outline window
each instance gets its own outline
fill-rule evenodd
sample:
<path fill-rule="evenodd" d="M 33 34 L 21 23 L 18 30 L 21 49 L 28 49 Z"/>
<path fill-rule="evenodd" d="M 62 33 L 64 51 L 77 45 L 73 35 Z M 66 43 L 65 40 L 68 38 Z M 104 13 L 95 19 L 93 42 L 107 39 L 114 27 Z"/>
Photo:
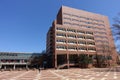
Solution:
<path fill-rule="evenodd" d="M 68 32 L 76 32 L 76 30 L 72 29 L 67 29 Z"/>
<path fill-rule="evenodd" d="M 74 35 L 68 35 L 68 38 L 76 38 L 76 36 Z"/>
<path fill-rule="evenodd" d="M 87 42 L 87 44 L 91 46 L 95 45 L 95 43 L 93 42 Z"/>
<path fill-rule="evenodd" d="M 92 28 L 92 26 L 86 26 L 86 28 Z"/>
<path fill-rule="evenodd" d="M 73 46 L 70 47 L 69 45 L 68 50 L 77 50 L 77 47 Z"/>
<path fill-rule="evenodd" d="M 65 46 L 57 46 L 58 51 L 59 50 L 64 50 L 68 48 Z"/>
<path fill-rule="evenodd" d="M 78 30 L 77 32 L 80 34 L 85 34 L 85 32 L 83 31 Z"/>
<path fill-rule="evenodd" d="M 78 39 L 85 39 L 85 37 L 83 36 L 78 36 Z"/>
<path fill-rule="evenodd" d="M 93 32 L 88 32 L 87 30 L 86 34 L 93 35 Z"/>
<path fill-rule="evenodd" d="M 56 41 L 59 43 L 66 43 L 66 40 L 61 39 Z"/>
<path fill-rule="evenodd" d="M 66 34 L 61 34 L 63 33 L 59 34 L 61 33 L 57 33 L 57 36 L 62 37 L 66 37 Z"/>
<path fill-rule="evenodd" d="M 71 16 L 71 14 L 67 13 L 62 13 L 65 15 Z"/>
<path fill-rule="evenodd" d="M 62 31 L 67 31 L 65 30 L 67 29 L 58 27 L 55 29 Z"/>
<path fill-rule="evenodd" d="M 70 20 L 71 22 L 71 18 L 65 17 L 63 18 L 66 20 Z"/>
<path fill-rule="evenodd" d="M 108 33 L 104 32 L 95 31 L 94 33 L 97 34 L 105 34 L 106 35 Z"/>
<path fill-rule="evenodd" d="M 96 51 L 96 49 L 92 47 L 90 47 L 89 46 L 88 51 Z"/>
<path fill-rule="evenodd" d="M 85 41 L 78 41 L 78 44 L 83 45 L 87 44 L 86 43 Z"/>
<path fill-rule="evenodd" d="M 95 35 L 96 38 L 108 39 L 106 36 L 101 36 Z"/>
<path fill-rule="evenodd" d="M 69 39 L 68 43 L 73 44 L 77 44 L 77 42 L 75 41 L 70 41 Z"/>
<path fill-rule="evenodd" d="M 86 39 L 94 40 L 94 37 L 88 36 L 86 36 Z"/>
<path fill-rule="evenodd" d="M 93 21 L 101 23 L 105 23 L 103 22 L 105 21 L 96 19 L 86 17 L 84 16 L 80 16 L 75 14 L 63 13 L 63 15 L 66 15 L 70 17 L 75 17 L 81 19 L 90 20 L 88 21 Z M 101 26 L 106 26 L 103 24 L 95 24 Z M 88 24 L 89 24 L 89 23 L 88 22 Z"/>
<path fill-rule="evenodd" d="M 72 21 L 74 21 L 78 22 L 80 21 L 76 19 L 72 19 Z"/>
<path fill-rule="evenodd" d="M 72 25 L 70 22 L 64 22 L 64 24 L 67 24 Z"/>
<path fill-rule="evenodd" d="M 82 51 L 86 51 L 88 49 L 85 47 L 79 47 L 78 50 Z"/>

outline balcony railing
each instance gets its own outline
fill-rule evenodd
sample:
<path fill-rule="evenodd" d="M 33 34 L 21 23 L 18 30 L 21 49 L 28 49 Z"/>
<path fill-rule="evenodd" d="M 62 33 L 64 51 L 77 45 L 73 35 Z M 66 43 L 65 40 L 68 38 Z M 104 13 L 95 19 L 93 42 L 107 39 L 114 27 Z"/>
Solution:
<path fill-rule="evenodd" d="M 77 33 L 73 31 L 68 31 L 66 32 L 73 33 Z"/>
<path fill-rule="evenodd" d="M 93 36 L 93 34 L 85 34 L 88 35 Z"/>
<path fill-rule="evenodd" d="M 60 48 L 56 48 L 56 50 L 65 50 L 67 49 Z"/>
<path fill-rule="evenodd" d="M 64 37 L 65 38 L 67 36 L 57 35 L 57 37 Z"/>
<path fill-rule="evenodd" d="M 84 34 L 86 33 L 76 32 L 79 34 Z"/>
<path fill-rule="evenodd" d="M 77 45 L 87 45 L 85 44 L 77 43 L 79 44 Z"/>
<path fill-rule="evenodd" d="M 88 51 L 86 50 L 79 50 L 78 48 L 78 51 Z"/>
<path fill-rule="evenodd" d="M 1 65 L 22 65 L 31 64 L 29 62 L 0 62 Z"/>
<path fill-rule="evenodd" d="M 91 38 L 87 39 L 86 40 L 94 41 L 93 40 L 95 39 L 89 39 Z"/>
<path fill-rule="evenodd" d="M 68 44 L 78 44 L 76 43 L 69 43 L 68 41 Z"/>
<path fill-rule="evenodd" d="M 88 46 L 94 46 L 96 45 L 92 45 L 88 44 Z"/>
<path fill-rule="evenodd" d="M 94 50 L 88 50 L 88 52 L 97 52 Z"/>
<path fill-rule="evenodd" d="M 70 51 L 78 51 L 75 49 L 67 49 Z"/>
<path fill-rule="evenodd" d="M 67 32 L 64 30 L 56 30 L 62 32 Z"/>
<path fill-rule="evenodd" d="M 55 43 L 62 44 L 66 44 L 66 42 L 57 42 Z"/>
<path fill-rule="evenodd" d="M 76 39 L 76 37 L 66 37 L 69 38 Z"/>

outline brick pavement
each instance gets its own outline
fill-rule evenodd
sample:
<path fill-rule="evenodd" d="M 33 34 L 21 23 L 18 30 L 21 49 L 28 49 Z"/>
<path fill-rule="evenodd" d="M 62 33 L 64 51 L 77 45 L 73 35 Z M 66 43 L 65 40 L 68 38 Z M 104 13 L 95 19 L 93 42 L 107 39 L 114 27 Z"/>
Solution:
<path fill-rule="evenodd" d="M 120 67 L 115 67 L 117 68 L 100 68 L 84 69 L 75 68 L 73 69 L 74 68 L 69 69 L 53 70 L 43 70 L 39 73 L 38 71 L 31 71 L 33 70 L 25 71 L 6 71 L 0 72 L 0 80 L 120 80 Z"/>

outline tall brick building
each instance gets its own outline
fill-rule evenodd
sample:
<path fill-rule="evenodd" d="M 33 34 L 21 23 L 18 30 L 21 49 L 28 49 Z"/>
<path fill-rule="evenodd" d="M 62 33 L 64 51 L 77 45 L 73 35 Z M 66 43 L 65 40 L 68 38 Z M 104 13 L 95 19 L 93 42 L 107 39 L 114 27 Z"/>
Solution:
<path fill-rule="evenodd" d="M 62 6 L 59 11 L 57 15 L 56 20 L 54 20 L 52 25 L 49 30 L 47 34 L 47 40 L 46 49 L 48 54 L 52 56 L 52 66 L 56 68 L 63 65 L 63 66 L 65 65 L 69 67 L 74 65 L 75 63 L 75 57 L 79 56 L 81 54 L 86 54 L 90 57 L 92 57 L 96 55 L 108 55 L 112 56 L 113 61 L 115 64 L 116 60 L 116 51 L 114 47 L 115 47 L 113 39 L 111 32 L 110 27 L 107 16 L 102 15 L 89 12 L 72 8 L 64 6 Z"/>

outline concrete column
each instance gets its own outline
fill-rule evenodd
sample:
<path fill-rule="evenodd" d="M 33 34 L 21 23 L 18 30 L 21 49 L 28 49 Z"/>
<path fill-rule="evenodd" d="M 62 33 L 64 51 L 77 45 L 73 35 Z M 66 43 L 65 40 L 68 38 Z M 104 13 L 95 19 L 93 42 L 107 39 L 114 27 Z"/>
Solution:
<path fill-rule="evenodd" d="M 26 69 L 28 69 L 28 65 L 26 63 Z"/>
<path fill-rule="evenodd" d="M 16 68 L 15 64 L 13 67 L 14 71 Z"/>
<path fill-rule="evenodd" d="M 6 66 L 4 66 L 5 71 L 6 70 Z"/>
<path fill-rule="evenodd" d="M 67 52 L 67 67 L 69 68 L 70 67 L 69 62 L 69 54 Z"/>
<path fill-rule="evenodd" d="M 0 70 L 2 68 L 2 64 L 0 59 Z"/>
<path fill-rule="evenodd" d="M 55 68 L 57 69 L 57 54 L 55 54 L 55 62 L 54 60 L 55 64 Z"/>
<path fill-rule="evenodd" d="M 0 70 L 2 67 L 2 65 L 0 65 Z"/>

